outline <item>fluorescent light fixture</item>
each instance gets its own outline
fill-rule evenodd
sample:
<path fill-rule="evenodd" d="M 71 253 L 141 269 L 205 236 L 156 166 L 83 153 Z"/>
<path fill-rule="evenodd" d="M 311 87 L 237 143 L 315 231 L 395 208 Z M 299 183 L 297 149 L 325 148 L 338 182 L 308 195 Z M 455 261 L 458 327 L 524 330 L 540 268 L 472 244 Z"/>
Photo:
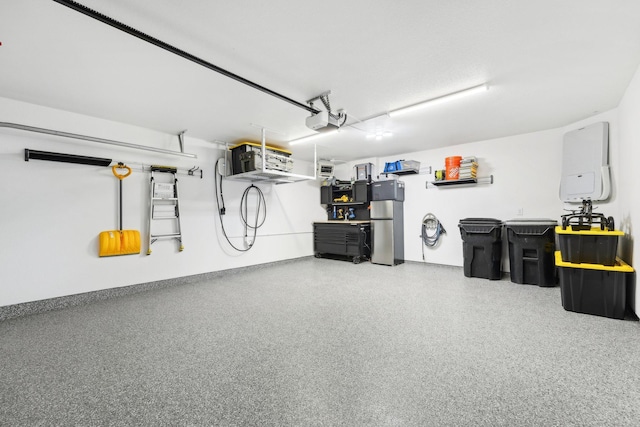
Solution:
<path fill-rule="evenodd" d="M 416 111 L 425 107 L 434 105 L 439 103 L 446 102 L 479 93 L 484 92 L 488 90 L 488 84 L 486 83 L 438 97 L 392 111 L 388 113 L 390 117 L 398 116 L 399 115 Z"/>
<path fill-rule="evenodd" d="M 380 140 L 384 137 L 388 137 L 393 136 L 393 133 L 389 131 L 375 130 L 377 131 L 367 134 L 365 138 L 370 139 Z"/>
<path fill-rule="evenodd" d="M 311 140 L 329 135 L 331 135 L 335 134 L 339 131 L 336 129 L 336 130 L 318 133 L 304 137 L 293 140 L 289 142 L 290 146 L 305 142 L 307 142 Z"/>

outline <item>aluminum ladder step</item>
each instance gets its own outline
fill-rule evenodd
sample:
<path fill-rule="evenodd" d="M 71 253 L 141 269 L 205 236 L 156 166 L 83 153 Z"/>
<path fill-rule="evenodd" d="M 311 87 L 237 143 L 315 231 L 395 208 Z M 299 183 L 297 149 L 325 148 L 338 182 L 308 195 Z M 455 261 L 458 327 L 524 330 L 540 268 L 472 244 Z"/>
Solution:
<path fill-rule="evenodd" d="M 179 251 L 183 251 L 184 247 L 182 242 L 182 238 L 179 209 L 178 180 L 176 177 L 177 168 L 169 166 L 164 166 L 152 165 L 150 169 L 151 174 L 150 183 L 149 215 L 148 220 L 148 248 L 147 255 L 152 254 L 151 245 L 160 240 L 177 240 L 179 244 Z M 153 223 L 161 220 L 166 224 L 168 220 L 175 221 L 173 227 L 166 226 L 165 228 L 174 228 L 174 231 L 164 230 L 153 230 Z M 155 181 L 161 176 L 165 177 L 161 180 Z M 156 213 L 156 207 L 160 208 Z"/>

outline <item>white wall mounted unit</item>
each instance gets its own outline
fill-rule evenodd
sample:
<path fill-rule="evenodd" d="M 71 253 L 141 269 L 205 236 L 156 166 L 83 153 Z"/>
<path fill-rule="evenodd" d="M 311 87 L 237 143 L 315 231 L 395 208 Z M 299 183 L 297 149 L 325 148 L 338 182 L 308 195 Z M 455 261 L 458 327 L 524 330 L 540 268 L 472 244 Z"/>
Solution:
<path fill-rule="evenodd" d="M 334 164 L 328 161 L 319 160 L 317 163 L 317 176 L 321 178 L 330 178 L 334 176 Z"/>
<path fill-rule="evenodd" d="M 563 137 L 562 164 L 562 173 L 560 187 L 560 197 L 563 202 L 580 202 L 586 199 L 594 201 L 604 201 L 610 196 L 610 174 L 608 160 L 608 122 L 599 122 L 567 133 Z"/>

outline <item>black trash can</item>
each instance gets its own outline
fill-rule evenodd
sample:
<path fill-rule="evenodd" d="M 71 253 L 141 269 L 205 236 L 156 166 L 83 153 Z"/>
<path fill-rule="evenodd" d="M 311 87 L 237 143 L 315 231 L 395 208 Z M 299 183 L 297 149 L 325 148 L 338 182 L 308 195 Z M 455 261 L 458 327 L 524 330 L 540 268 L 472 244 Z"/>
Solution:
<path fill-rule="evenodd" d="M 555 250 L 555 228 L 558 221 L 546 219 L 518 219 L 504 222 L 507 235 L 509 250 L 510 274 L 512 282 L 520 284 L 533 284 L 543 287 L 549 287 L 556 286 L 557 282 L 554 254 Z"/>
<path fill-rule="evenodd" d="M 464 275 L 467 277 L 473 277 L 484 278 L 492 280 L 497 280 L 501 278 L 502 238 L 502 223 L 500 220 L 488 218 L 468 218 L 460 220 L 459 227 L 463 243 L 464 265 Z"/>

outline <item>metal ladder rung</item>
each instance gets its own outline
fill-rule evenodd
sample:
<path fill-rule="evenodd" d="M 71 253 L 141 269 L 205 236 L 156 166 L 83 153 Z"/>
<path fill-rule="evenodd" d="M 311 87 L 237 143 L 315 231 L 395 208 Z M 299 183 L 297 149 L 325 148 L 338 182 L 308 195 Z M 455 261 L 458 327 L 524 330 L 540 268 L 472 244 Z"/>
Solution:
<path fill-rule="evenodd" d="M 177 234 L 177 233 L 175 234 L 165 234 L 155 235 L 151 235 L 151 237 L 155 239 L 172 238 L 177 238 L 181 237 L 181 234 Z"/>
<path fill-rule="evenodd" d="M 148 225 L 148 237 L 149 235 L 147 255 L 152 254 L 151 245 L 158 240 L 178 240 L 179 244 L 179 251 L 183 251 L 181 227 L 180 222 L 178 184 L 178 180 L 176 177 L 177 168 L 166 166 L 151 166 L 150 191 L 150 203 Z M 168 227 L 164 230 L 160 227 L 159 231 L 167 231 L 167 233 L 152 233 L 152 223 L 157 220 L 171 220 L 175 221 L 175 227 Z M 170 174 L 170 181 L 162 180 L 156 183 L 154 174 Z M 158 196 L 175 196 L 173 197 L 156 197 Z"/>

